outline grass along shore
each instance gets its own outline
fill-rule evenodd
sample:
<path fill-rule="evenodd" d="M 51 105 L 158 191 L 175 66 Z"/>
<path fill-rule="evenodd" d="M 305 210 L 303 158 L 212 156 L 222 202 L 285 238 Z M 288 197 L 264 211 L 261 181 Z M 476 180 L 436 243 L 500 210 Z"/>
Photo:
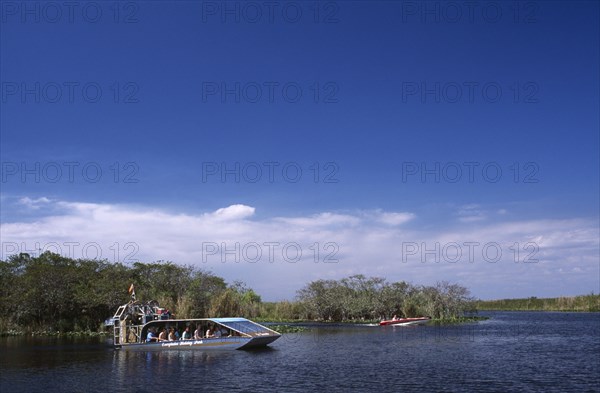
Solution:
<path fill-rule="evenodd" d="M 568 297 L 544 298 L 539 298 L 535 297 L 516 299 L 486 300 L 480 300 L 476 302 L 476 306 L 477 310 L 502 311 L 553 311 L 576 312 L 600 312 L 600 295 L 593 294 Z"/>
<path fill-rule="evenodd" d="M 380 320 L 352 320 L 334 321 L 314 320 L 296 319 L 278 320 L 266 318 L 257 318 L 253 321 L 266 324 L 270 329 L 274 326 L 296 326 L 294 325 L 302 326 L 303 324 L 330 325 L 379 325 Z M 442 319 L 438 318 L 433 318 L 429 320 L 429 324 L 441 326 L 444 325 L 450 325 L 476 322 L 490 319 L 486 316 L 468 315 L 451 318 Z"/>

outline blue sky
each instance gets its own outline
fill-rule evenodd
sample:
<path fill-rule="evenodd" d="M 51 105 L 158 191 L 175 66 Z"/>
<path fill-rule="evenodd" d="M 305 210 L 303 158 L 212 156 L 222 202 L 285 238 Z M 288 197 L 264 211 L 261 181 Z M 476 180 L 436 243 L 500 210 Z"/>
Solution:
<path fill-rule="evenodd" d="M 139 261 L 167 260 L 201 266 L 227 278 L 244 280 L 268 300 L 292 298 L 296 290 L 310 280 L 361 273 L 429 285 L 440 279 L 460 282 L 481 298 L 570 295 L 600 291 L 598 231 L 599 210 L 599 6 L 597 2 L 479 2 L 471 10 L 463 3 L 401 1 L 337 2 L 273 2 L 272 10 L 262 2 L 178 1 L 75 2 L 72 9 L 55 2 L 17 2 L 1 0 L 0 68 L 2 87 L 0 118 L 2 258 L 14 250 L 46 248 L 55 243 L 67 254 L 65 243 L 81 245 L 71 256 L 80 257 L 85 245 L 98 244 L 104 258 L 124 260 L 113 251 L 128 244 Z M 221 245 L 229 246 L 268 243 L 298 243 L 305 259 L 319 243 L 319 261 L 251 261 L 241 250 L 241 262 L 222 261 Z M 498 244 L 504 255 L 496 262 L 467 260 L 465 243 Z M 443 249 L 448 244 L 459 244 L 464 257 L 453 263 Z M 421 249 L 434 249 L 439 244 L 439 262 L 422 261 Z M 321 254 L 335 251 L 337 263 L 323 263 Z M 532 251 L 535 264 L 521 261 Z M 514 245 L 521 250 L 516 264 Z"/>

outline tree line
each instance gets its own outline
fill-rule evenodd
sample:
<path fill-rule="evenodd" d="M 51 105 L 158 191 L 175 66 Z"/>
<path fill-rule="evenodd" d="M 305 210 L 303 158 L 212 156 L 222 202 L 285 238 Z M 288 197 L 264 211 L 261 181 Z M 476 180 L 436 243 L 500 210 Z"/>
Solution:
<path fill-rule="evenodd" d="M 298 292 L 298 299 L 304 310 L 308 319 L 331 321 L 355 321 L 359 320 L 368 321 L 378 320 L 395 315 L 399 317 L 407 317 L 428 316 L 435 319 L 444 320 L 453 320 L 458 318 L 468 311 L 473 310 L 473 300 L 468 289 L 459 285 L 446 282 L 439 282 L 434 286 L 416 286 L 404 281 L 389 283 L 383 278 L 375 277 L 366 277 L 362 275 L 354 275 L 340 280 L 320 280 L 311 282 Z"/>
<path fill-rule="evenodd" d="M 473 301 L 467 289 L 459 285 L 442 282 L 432 286 L 417 286 L 404 282 L 389 283 L 383 278 L 355 275 L 339 280 L 316 280 L 299 289 L 295 301 L 263 302 L 257 293 L 242 282 L 227 283 L 223 278 L 192 266 L 183 266 L 172 263 L 134 263 L 130 265 L 90 259 L 71 259 L 48 251 L 36 257 L 25 254 L 12 255 L 0 263 L 0 331 L 96 331 L 102 329 L 103 321 L 114 313 L 118 306 L 126 303 L 131 299 L 127 289 L 134 282 L 137 298 L 146 301 L 155 300 L 168 309 L 178 318 L 196 318 L 230 316 L 240 316 L 259 319 L 282 320 L 355 321 L 377 320 L 394 315 L 401 316 L 430 316 L 437 319 L 453 319 L 472 309 Z"/>
<path fill-rule="evenodd" d="M 182 266 L 171 263 L 134 263 L 130 265 L 90 259 L 72 259 L 46 251 L 38 257 L 31 257 L 27 254 L 12 255 L 5 261 L 0 262 L 0 331 L 18 330 L 39 331 L 79 331 L 88 330 L 95 331 L 101 329 L 106 318 L 111 317 L 119 306 L 128 302 L 130 298 L 127 288 L 134 282 L 137 298 L 146 301 L 155 300 L 173 312 L 178 318 L 211 317 L 226 315 L 238 315 L 257 316 L 262 298 L 239 281 L 228 285 L 224 279 L 206 271 L 189 266 Z"/>

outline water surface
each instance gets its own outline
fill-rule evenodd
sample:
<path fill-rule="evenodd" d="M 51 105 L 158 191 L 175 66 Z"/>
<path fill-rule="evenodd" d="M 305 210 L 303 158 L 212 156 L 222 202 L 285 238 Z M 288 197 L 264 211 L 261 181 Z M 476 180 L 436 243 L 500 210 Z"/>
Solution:
<path fill-rule="evenodd" d="M 600 391 L 600 313 L 492 312 L 481 314 L 491 316 L 489 320 L 471 324 L 448 326 L 380 327 L 376 326 L 311 326 L 309 331 L 285 335 L 266 349 L 250 351 L 188 351 L 140 352 L 113 350 L 106 339 L 0 338 L 0 388 L 2 392 L 40 392 L 67 391 L 72 392 L 171 391 L 379 391 L 386 388 L 396 391 L 557 391 Z"/>

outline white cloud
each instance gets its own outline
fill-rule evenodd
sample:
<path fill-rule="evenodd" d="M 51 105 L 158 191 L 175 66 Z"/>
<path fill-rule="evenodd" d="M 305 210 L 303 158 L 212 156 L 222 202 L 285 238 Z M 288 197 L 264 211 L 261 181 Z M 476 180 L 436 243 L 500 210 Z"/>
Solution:
<path fill-rule="evenodd" d="M 222 220 L 238 220 L 247 218 L 253 216 L 256 208 L 240 204 L 236 204 L 225 208 L 221 208 L 217 210 L 209 216 Z"/>
<path fill-rule="evenodd" d="M 287 224 L 298 226 L 302 228 L 315 228 L 333 226 L 353 226 L 358 224 L 362 221 L 358 218 L 350 215 L 338 214 L 329 212 L 325 212 L 307 217 L 297 217 L 289 218 L 283 217 L 277 218 L 277 221 Z"/>
<path fill-rule="evenodd" d="M 24 197 L 19 199 L 19 204 L 23 205 L 32 210 L 36 210 L 50 203 L 50 199 L 46 198 L 47 197 L 42 197 L 34 199 L 28 197 Z"/>
<path fill-rule="evenodd" d="M 238 204 L 202 214 L 174 212 L 149 207 L 57 201 L 46 198 L 31 199 L 21 198 L 19 205 L 45 206 L 43 211 L 52 213 L 32 220 L 1 223 L 2 259 L 15 252 L 36 252 L 39 248 L 57 251 L 75 258 L 100 256 L 109 260 L 142 261 L 170 260 L 182 264 L 191 264 L 211 270 L 229 280 L 242 279 L 268 299 L 292 298 L 296 290 L 309 281 L 321 278 L 339 278 L 352 274 L 383 276 L 391 280 L 406 280 L 421 284 L 431 284 L 438 280 L 456 281 L 470 288 L 476 296 L 488 297 L 535 296 L 586 293 L 598 287 L 598 221 L 586 219 L 492 221 L 488 220 L 471 221 L 468 225 L 419 222 L 420 228 L 402 226 L 416 217 L 413 213 L 375 210 L 350 213 L 324 212 L 308 216 L 255 218 L 255 207 Z M 475 205 L 462 208 L 470 212 L 484 209 Z M 499 247 L 501 254 L 495 261 L 495 247 Z M 457 246 L 461 257 L 456 259 Z"/>
<path fill-rule="evenodd" d="M 403 212 L 404 213 L 385 212 L 381 212 L 376 220 L 382 223 L 393 226 L 401 225 L 412 220 L 416 217 L 413 213 L 409 213 Z"/>

